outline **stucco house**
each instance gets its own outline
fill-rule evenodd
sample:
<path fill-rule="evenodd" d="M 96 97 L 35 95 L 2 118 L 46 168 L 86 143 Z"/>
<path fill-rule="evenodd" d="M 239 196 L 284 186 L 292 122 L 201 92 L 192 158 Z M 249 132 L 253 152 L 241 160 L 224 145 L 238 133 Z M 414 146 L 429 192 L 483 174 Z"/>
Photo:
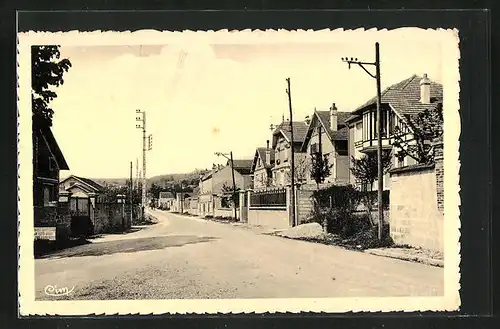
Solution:
<path fill-rule="evenodd" d="M 217 197 L 223 195 L 223 186 L 231 187 L 233 186 L 232 175 L 232 169 L 229 160 L 225 166 L 215 166 L 211 171 L 200 178 L 199 187 L 199 194 L 198 207 L 200 216 L 205 216 L 209 215 L 213 216 L 215 208 L 220 206 Z M 244 160 L 234 159 L 234 174 L 236 189 L 246 189 L 252 186 L 251 169 L 253 160 L 242 159 Z"/>
<path fill-rule="evenodd" d="M 253 161 L 251 170 L 253 178 L 253 188 L 256 190 L 263 189 L 273 184 L 272 179 L 272 169 L 275 163 L 274 150 L 270 147 L 268 139 L 266 147 L 261 147 L 256 149 Z"/>
<path fill-rule="evenodd" d="M 405 139 L 411 143 L 413 136 L 411 130 L 408 126 L 406 116 L 420 113 L 428 109 L 432 109 L 442 105 L 443 97 L 443 89 L 441 84 L 431 81 L 425 73 L 423 77 L 414 75 L 385 89 L 381 94 L 382 140 L 382 148 L 388 152 L 393 150 L 395 127 L 399 127 L 405 134 Z M 377 152 L 376 106 L 377 100 L 376 96 L 352 112 L 346 122 L 349 128 L 349 155 L 358 158 L 370 152 Z M 394 168 L 402 167 L 416 164 L 414 160 L 408 157 L 400 160 L 393 151 L 392 163 Z M 388 173 L 384 178 L 384 189 L 390 189 L 390 178 Z M 355 184 L 355 178 L 351 173 L 350 182 Z M 374 182 L 372 189 L 376 189 L 378 183 Z"/>
<path fill-rule="evenodd" d="M 159 193 L 158 205 L 160 208 L 164 208 L 167 210 L 169 210 L 172 206 L 175 200 L 176 199 L 174 194 L 171 192 L 167 192 L 163 191 Z"/>
<path fill-rule="evenodd" d="M 350 112 L 339 112 L 334 103 L 328 111 L 319 111 L 315 110 L 311 118 L 304 141 L 301 147 L 301 152 L 305 152 L 306 156 L 306 162 L 309 173 L 306 176 L 306 184 L 317 184 L 310 176 L 310 169 L 311 159 L 314 154 L 320 154 L 328 159 L 328 163 L 332 166 L 330 170 L 330 175 L 325 178 L 324 183 L 345 184 L 349 183 L 348 135 L 349 129 L 346 124 L 345 120 L 350 116 Z"/>
<path fill-rule="evenodd" d="M 305 153 L 300 150 L 307 134 L 308 126 L 306 122 L 300 121 L 293 122 L 293 134 L 294 142 L 291 146 L 291 136 L 290 121 L 284 121 L 276 127 L 272 134 L 272 147 L 274 150 L 275 163 L 272 169 L 272 178 L 275 186 L 284 186 L 290 183 L 289 174 L 291 166 L 291 147 L 293 147 L 295 154 L 295 163 L 299 163 L 305 157 Z"/>

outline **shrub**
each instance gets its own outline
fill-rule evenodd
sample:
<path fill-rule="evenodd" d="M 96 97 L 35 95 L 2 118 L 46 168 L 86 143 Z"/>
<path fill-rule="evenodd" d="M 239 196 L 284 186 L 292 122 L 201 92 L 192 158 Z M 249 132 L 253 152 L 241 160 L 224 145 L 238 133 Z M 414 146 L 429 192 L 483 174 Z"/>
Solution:
<path fill-rule="evenodd" d="M 365 230 L 358 232 L 346 240 L 343 244 L 355 247 L 358 249 L 367 249 L 384 247 L 388 247 L 394 244 L 392 238 L 387 234 L 384 235 L 384 239 L 380 241 L 378 238 L 378 229 L 377 225 Z"/>
<path fill-rule="evenodd" d="M 324 227 L 327 232 L 344 235 L 351 231 L 348 227 L 353 220 L 353 214 L 360 202 L 360 193 L 352 185 L 340 186 L 333 185 L 327 188 L 318 190 L 313 192 L 314 207 L 313 208 L 313 219 Z"/>

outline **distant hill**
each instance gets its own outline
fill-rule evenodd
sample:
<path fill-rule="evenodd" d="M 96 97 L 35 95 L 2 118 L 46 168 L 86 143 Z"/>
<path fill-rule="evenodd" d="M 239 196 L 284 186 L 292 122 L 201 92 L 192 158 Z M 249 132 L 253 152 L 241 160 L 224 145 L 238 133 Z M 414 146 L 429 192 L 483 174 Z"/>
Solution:
<path fill-rule="evenodd" d="M 200 175 L 203 175 L 209 171 L 207 170 L 195 170 L 188 173 L 179 173 L 159 175 L 148 178 L 147 183 L 147 188 L 149 189 L 153 183 L 163 188 L 172 189 L 176 186 L 180 186 L 182 182 L 185 188 L 193 188 L 198 186 Z M 91 178 L 95 181 L 104 185 L 125 186 L 130 178 Z M 133 177 L 134 182 L 136 181 L 136 177 Z"/>

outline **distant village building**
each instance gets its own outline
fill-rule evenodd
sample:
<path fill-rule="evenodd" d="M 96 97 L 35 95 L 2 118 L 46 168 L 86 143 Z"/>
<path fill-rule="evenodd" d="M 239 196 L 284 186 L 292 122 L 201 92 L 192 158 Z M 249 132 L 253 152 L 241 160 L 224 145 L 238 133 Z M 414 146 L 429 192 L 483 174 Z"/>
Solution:
<path fill-rule="evenodd" d="M 306 154 L 300 150 L 307 134 L 308 126 L 305 122 L 301 121 L 293 122 L 293 136 L 294 142 L 291 146 L 291 126 L 289 121 L 284 121 L 279 125 L 277 126 L 273 133 L 272 146 L 274 153 L 275 163 L 272 169 L 272 178 L 275 186 L 284 186 L 291 183 L 289 178 L 291 166 L 291 148 L 293 147 L 295 154 L 295 162 L 298 163 Z"/>
<path fill-rule="evenodd" d="M 229 159 L 225 166 L 215 166 L 211 171 L 200 178 L 199 187 L 199 194 L 198 201 L 199 215 L 204 216 L 213 215 L 216 208 L 221 206 L 220 197 L 224 194 L 223 187 L 226 187 L 232 189 L 233 185 L 232 176 L 233 173 Z M 234 159 L 234 174 L 236 189 L 246 189 L 252 187 L 252 181 L 251 172 L 253 160 L 249 159 Z"/>
<path fill-rule="evenodd" d="M 270 147 L 268 139 L 266 147 L 257 148 L 254 157 L 251 170 L 253 178 L 253 189 L 262 189 L 267 187 L 273 185 L 272 174 L 272 169 L 275 163 L 275 151 Z"/>
<path fill-rule="evenodd" d="M 158 205 L 161 209 L 170 210 L 175 200 L 176 199 L 174 194 L 171 192 L 160 192 L 159 194 Z"/>

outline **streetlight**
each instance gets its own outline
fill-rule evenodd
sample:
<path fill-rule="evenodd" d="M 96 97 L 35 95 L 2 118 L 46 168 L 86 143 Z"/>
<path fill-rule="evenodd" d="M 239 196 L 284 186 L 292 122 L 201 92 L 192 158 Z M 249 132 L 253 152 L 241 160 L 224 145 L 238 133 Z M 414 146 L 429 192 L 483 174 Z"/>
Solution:
<path fill-rule="evenodd" d="M 222 156 L 229 160 L 230 162 L 232 173 L 233 191 L 232 195 L 234 212 L 234 218 L 235 222 L 237 220 L 236 201 L 236 186 L 235 181 L 234 168 L 233 155 L 232 151 L 230 151 L 229 156 L 229 158 L 227 153 L 215 152 L 215 155 L 218 156 Z"/>
<path fill-rule="evenodd" d="M 376 80 L 377 86 L 377 147 L 378 179 L 378 216 L 379 220 L 378 231 L 378 237 L 381 241 L 383 232 L 382 230 L 383 224 L 383 199 L 382 201 L 383 188 L 382 155 L 382 140 L 381 135 L 382 131 L 381 116 L 381 94 L 380 71 L 380 66 L 379 43 L 375 42 L 375 62 L 363 62 L 358 60 L 358 58 L 347 57 L 343 57 L 341 61 L 348 63 L 348 68 L 351 69 L 351 64 L 355 64 L 362 68 L 367 74 Z M 375 76 L 365 68 L 369 65 L 375 67 L 376 71 Z"/>

